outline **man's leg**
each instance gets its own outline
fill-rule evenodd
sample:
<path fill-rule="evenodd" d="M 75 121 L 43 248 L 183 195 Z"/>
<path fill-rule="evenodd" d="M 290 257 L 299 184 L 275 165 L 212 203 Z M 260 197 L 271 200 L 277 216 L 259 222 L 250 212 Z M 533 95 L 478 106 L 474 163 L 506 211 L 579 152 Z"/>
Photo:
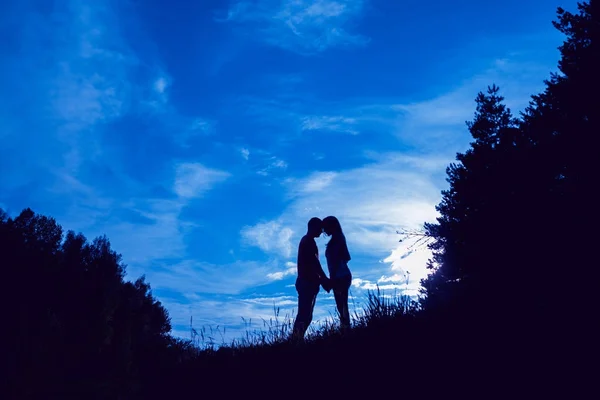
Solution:
<path fill-rule="evenodd" d="M 314 292 L 306 289 L 298 290 L 298 310 L 296 318 L 294 324 L 294 336 L 300 339 L 304 337 L 306 331 L 312 320 L 313 309 L 315 301 L 316 295 Z"/>
<path fill-rule="evenodd" d="M 307 330 L 311 322 L 312 322 L 314 309 L 316 302 L 316 298 L 318 293 L 318 289 L 317 291 L 313 291 L 310 295 L 310 312 L 308 316 L 305 331 Z"/>

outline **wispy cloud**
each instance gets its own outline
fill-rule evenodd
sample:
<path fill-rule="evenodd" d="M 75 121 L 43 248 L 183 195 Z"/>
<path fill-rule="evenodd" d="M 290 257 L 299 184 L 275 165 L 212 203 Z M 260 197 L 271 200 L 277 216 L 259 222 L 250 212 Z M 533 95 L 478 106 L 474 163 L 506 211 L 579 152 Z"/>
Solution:
<path fill-rule="evenodd" d="M 230 174 L 224 171 L 207 167 L 199 163 L 177 163 L 172 180 L 172 189 L 177 198 L 146 198 L 114 199 L 104 205 L 101 209 L 104 214 L 108 213 L 109 217 L 92 222 L 87 231 L 93 233 L 107 233 L 116 247 L 120 249 L 130 265 L 130 271 L 134 275 L 147 269 L 152 262 L 164 259 L 180 259 L 185 257 L 187 252 L 186 236 L 198 225 L 182 217 L 182 211 L 190 202 L 203 196 L 216 185 L 223 182 L 229 178 Z"/>
<path fill-rule="evenodd" d="M 284 160 L 280 159 L 274 158 L 271 164 L 272 167 L 281 169 L 285 169 L 289 166 L 288 165 Z"/>
<path fill-rule="evenodd" d="M 161 72 L 158 76 L 148 81 L 147 85 L 150 89 L 143 90 L 146 94 L 142 100 L 138 107 L 147 109 L 146 111 L 151 114 L 155 114 L 161 118 L 168 118 L 170 113 L 172 113 L 172 109 L 169 105 L 169 89 L 171 85 L 171 79 L 165 72 Z"/>
<path fill-rule="evenodd" d="M 164 77 L 159 77 L 154 83 L 154 87 L 155 91 L 161 94 L 163 94 L 165 91 L 169 84 L 168 80 Z"/>
<path fill-rule="evenodd" d="M 262 251 L 278 254 L 286 258 L 290 258 L 292 254 L 292 244 L 290 240 L 294 233 L 292 229 L 277 221 L 268 221 L 270 222 L 259 223 L 253 226 L 246 226 L 241 230 L 241 234 L 244 241 L 247 244 L 259 247 Z"/>
<path fill-rule="evenodd" d="M 40 95 L 50 101 L 59 130 L 57 138 L 69 147 L 63 155 L 64 165 L 61 167 L 75 175 L 85 159 L 99 155 L 99 146 L 97 138 L 89 136 L 89 131 L 99 124 L 111 121 L 121 116 L 128 111 L 133 85 L 129 77 L 133 67 L 137 61 L 133 53 L 121 39 L 118 30 L 108 29 L 114 25 L 115 16 L 108 7 L 100 3 L 92 5 L 74 1 L 69 3 L 68 12 L 71 16 L 71 24 L 55 28 L 50 39 L 55 43 L 65 43 L 49 57 L 55 61 L 55 66 L 39 73 L 46 75 L 42 78 L 48 83 L 48 92 Z M 51 50 L 45 47 L 42 54 Z"/>
<path fill-rule="evenodd" d="M 270 175 L 272 171 L 277 170 L 281 171 L 287 169 L 288 165 L 285 161 L 274 156 L 272 156 L 267 160 L 267 164 L 265 167 L 258 170 L 257 174 L 264 176 Z"/>
<path fill-rule="evenodd" d="M 249 298 L 241 300 L 246 303 L 255 304 L 272 307 L 274 306 L 278 307 L 285 306 L 292 306 L 292 307 L 297 305 L 297 299 L 293 296 L 277 296 L 273 297 L 265 297 Z"/>
<path fill-rule="evenodd" d="M 285 182 L 288 186 L 288 192 L 290 196 L 303 195 L 319 192 L 325 190 L 331 184 L 338 174 L 338 173 L 331 171 L 316 171 L 308 176 L 300 179 L 288 178 Z"/>
<path fill-rule="evenodd" d="M 281 280 L 287 277 L 287 276 L 291 276 L 295 275 L 297 271 L 297 267 L 295 263 L 291 262 L 286 262 L 286 269 L 282 271 L 272 272 L 274 273 L 270 273 L 266 276 L 270 279 L 275 280 Z"/>
<path fill-rule="evenodd" d="M 217 132 L 216 121 L 201 117 L 187 118 L 180 116 L 175 110 L 166 108 L 167 113 L 160 122 L 166 126 L 170 130 L 174 132 L 172 136 L 178 145 L 184 148 L 190 148 L 198 139 L 203 140 L 207 140 Z"/>
<path fill-rule="evenodd" d="M 229 173 L 221 170 L 207 167 L 199 163 L 178 163 L 163 186 L 171 188 L 174 196 L 165 189 L 163 195 L 145 196 L 139 184 L 132 180 L 126 180 L 130 190 L 118 197 L 116 192 L 111 196 L 103 196 L 99 190 L 79 182 L 72 182 L 72 177 L 66 176 L 70 190 L 74 187 L 80 187 L 76 198 L 72 192 L 73 203 L 61 220 L 68 229 L 84 230 L 88 236 L 107 234 L 115 248 L 121 252 L 127 261 L 129 274 L 133 277 L 147 271 L 152 263 L 166 259 L 185 259 L 188 248 L 185 238 L 199 225 L 182 217 L 182 211 L 191 202 L 206 195 L 210 190 L 230 177 Z"/>
<path fill-rule="evenodd" d="M 368 40 L 363 35 L 350 33 L 347 29 L 352 28 L 352 23 L 358 18 L 363 10 L 364 0 L 258 0 L 254 1 L 239 1 L 231 4 L 225 21 L 244 25 L 254 30 L 269 44 L 303 54 L 308 54 L 320 52 L 332 47 L 364 45 Z"/>
<path fill-rule="evenodd" d="M 212 121 L 208 120 L 204 118 L 197 117 L 190 122 L 189 129 L 190 131 L 197 132 L 201 134 L 207 134 L 212 133 L 215 123 Z"/>
<path fill-rule="evenodd" d="M 340 116 L 312 116 L 308 117 L 304 117 L 302 121 L 302 131 L 328 131 L 345 133 L 355 135 L 359 134 L 359 132 L 356 128 L 357 121 L 355 118 L 351 118 Z"/>
<path fill-rule="evenodd" d="M 139 199 L 118 204 L 118 208 L 109 213 L 109 218 L 97 221 L 85 231 L 93 234 L 107 233 L 115 249 L 122 253 L 128 264 L 128 276 L 134 279 L 138 275 L 146 272 L 151 264 L 157 260 L 166 259 L 176 259 L 185 255 L 187 247 L 185 241 L 186 234 L 194 228 L 194 224 L 181 218 L 181 213 L 184 203 L 176 200 L 144 199 Z"/>
<path fill-rule="evenodd" d="M 215 185 L 227 179 L 231 175 L 224 171 L 208 168 L 199 163 L 183 163 L 176 166 L 176 175 L 174 185 L 174 190 L 176 194 L 182 198 L 189 199 L 196 198 L 201 196 Z"/>
<path fill-rule="evenodd" d="M 423 148 L 427 147 L 439 151 L 450 145 L 458 151 L 457 145 L 463 146 L 468 137 L 468 133 L 465 127 L 465 121 L 472 119 L 475 104 L 474 99 L 478 91 L 485 91 L 488 85 L 495 84 L 500 87 L 507 104 L 515 114 L 527 106 L 531 94 L 539 91 L 543 84 L 543 80 L 547 73 L 547 67 L 541 64 L 517 59 L 508 59 L 504 58 L 490 61 L 488 68 L 480 73 L 465 79 L 452 89 L 433 98 L 412 102 L 398 102 L 394 104 L 382 104 L 376 107 L 381 109 L 392 110 L 398 113 L 396 117 L 390 120 L 395 126 L 395 130 L 399 138 L 403 141 Z"/>
<path fill-rule="evenodd" d="M 273 281 L 267 275 L 276 271 L 279 265 L 274 261 L 263 262 L 242 260 L 227 264 L 215 264 L 194 260 L 184 260 L 177 263 L 171 264 L 164 263 L 160 269 L 155 268 L 148 273 L 148 279 L 152 278 L 152 282 L 156 282 L 155 287 L 180 291 L 186 295 L 193 294 L 221 294 L 236 295 L 250 288 L 255 288 Z"/>
<path fill-rule="evenodd" d="M 366 226 L 420 226 L 421 222 L 429 219 L 436 213 L 430 209 L 436 202 L 439 196 L 439 188 L 432 182 L 431 175 L 437 172 L 422 167 L 418 169 L 408 168 L 406 162 L 401 158 L 395 159 L 391 158 L 386 161 L 368 164 L 358 168 L 333 172 L 335 177 L 331 178 L 332 172 L 323 172 L 311 175 L 306 182 L 300 181 L 300 190 L 292 185 L 289 190 L 299 195 L 290 207 L 293 212 L 307 216 L 319 209 L 322 212 L 345 217 L 346 223 L 354 223 Z"/>
<path fill-rule="evenodd" d="M 89 127 L 97 123 L 117 117 L 121 114 L 123 106 L 123 94 L 117 84 L 109 78 L 99 75 L 97 72 L 86 76 L 83 72 L 75 72 L 72 63 L 62 63 L 56 82 L 56 87 L 53 93 L 53 105 L 58 119 L 64 123 L 65 128 L 75 132 Z"/>
<path fill-rule="evenodd" d="M 415 147 L 422 152 L 433 152 L 455 154 L 470 138 L 464 122 L 472 118 L 474 107 L 474 99 L 477 93 L 493 83 L 499 85 L 508 105 L 516 112 L 526 106 L 531 94 L 541 89 L 547 66 L 517 58 L 498 58 L 489 60 L 479 73 L 432 90 L 438 94 L 430 97 L 416 97 L 412 100 L 398 96 L 374 98 L 354 98 L 339 102 L 318 100 L 309 94 L 290 89 L 270 98 L 246 97 L 237 98 L 233 107 L 239 107 L 240 112 L 272 137 L 279 131 L 284 130 L 289 133 L 284 136 L 276 136 L 276 140 L 288 143 L 305 138 L 314 138 L 313 134 L 347 134 L 346 141 L 354 143 L 361 149 L 378 142 L 384 148 L 389 148 L 391 142 L 382 138 L 396 139 L 393 144 Z M 367 136 L 376 140 L 365 140 Z M 345 151 L 352 147 L 348 144 Z"/>
<path fill-rule="evenodd" d="M 276 173 L 281 173 L 287 170 L 289 164 L 283 159 L 269 151 L 258 148 L 253 148 L 243 147 L 238 150 L 243 159 L 247 161 L 252 161 L 248 165 L 253 173 L 265 177 L 269 176 Z"/>

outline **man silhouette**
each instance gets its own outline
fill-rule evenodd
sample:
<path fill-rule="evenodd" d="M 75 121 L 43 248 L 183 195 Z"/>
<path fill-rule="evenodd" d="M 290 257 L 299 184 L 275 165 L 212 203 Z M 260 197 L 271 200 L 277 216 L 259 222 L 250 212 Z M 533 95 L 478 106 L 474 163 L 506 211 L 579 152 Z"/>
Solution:
<path fill-rule="evenodd" d="M 296 339 L 303 339 L 307 329 L 312 321 L 316 298 L 321 286 L 328 292 L 330 291 L 329 279 L 325 274 L 319 260 L 318 248 L 314 239 L 321 235 L 323 230 L 321 219 L 314 217 L 309 220 L 307 233 L 303 236 L 299 243 L 297 261 L 297 277 L 295 285 L 298 295 L 298 309 L 293 329 L 293 334 Z"/>

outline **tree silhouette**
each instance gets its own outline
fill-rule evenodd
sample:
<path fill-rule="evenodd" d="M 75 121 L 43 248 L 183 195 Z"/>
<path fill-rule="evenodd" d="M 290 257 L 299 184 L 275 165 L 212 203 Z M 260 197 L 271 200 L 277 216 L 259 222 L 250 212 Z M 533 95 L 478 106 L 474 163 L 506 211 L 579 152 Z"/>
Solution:
<path fill-rule="evenodd" d="M 574 299 L 590 294 L 565 281 L 567 276 L 593 276 L 585 255 L 575 250 L 583 245 L 589 249 L 593 246 L 582 221 L 597 229 L 593 214 L 594 184 L 598 175 L 598 167 L 590 163 L 598 149 L 595 138 L 600 131 L 597 114 L 599 101 L 585 93 L 596 93 L 599 84 L 600 60 L 598 33 L 600 26 L 596 1 L 578 4 L 579 14 L 572 14 L 559 8 L 555 27 L 567 36 L 561 48 L 560 74 L 552 74 L 543 93 L 533 96 L 529 105 L 517 121 L 503 104 L 497 87 L 493 86 L 476 97 L 477 109 L 474 120 L 466 124 L 474 140 L 466 152 L 457 155 L 457 162 L 447 168 L 449 186 L 437 208 L 441 215 L 435 224 L 426 224 L 426 233 L 435 240 L 429 245 L 434 254 L 429 266 L 434 271 L 423 283 L 425 294 L 424 306 L 431 311 L 458 312 L 491 320 L 509 316 L 531 326 L 550 321 L 558 314 L 572 315 L 592 303 L 589 299 L 573 307 L 556 295 L 561 292 Z"/>
<path fill-rule="evenodd" d="M 472 296 L 476 293 L 469 293 L 481 288 L 494 272 L 490 264 L 505 240 L 505 224 L 498 210 L 505 205 L 514 168 L 508 164 L 515 137 L 516 121 L 508 108 L 502 103 L 504 99 L 499 94 L 499 88 L 495 85 L 488 88 L 487 93 L 480 92 L 476 99 L 477 108 L 473 122 L 467 122 L 468 128 L 474 140 L 467 152 L 457 154 L 458 163 L 451 164 L 447 169 L 449 189 L 442 192 L 443 198 L 437 209 L 440 213 L 437 224 L 425 224 L 426 234 L 436 239 L 430 246 L 433 251 L 433 260 L 428 267 L 437 268 L 436 272 L 424 280 L 423 285 L 427 294 L 425 305 L 430 308 L 441 307 L 454 307 L 451 301 L 456 296 Z M 486 293 L 478 293 L 477 295 L 491 294 L 490 287 L 486 285 Z"/>
<path fill-rule="evenodd" d="M 0 253 L 2 257 L 2 273 L 7 287 L 2 292 L 6 312 L 4 317 L 10 329 L 3 329 L 4 371 L 9 371 L 7 382 L 11 382 L 11 393 L 17 397 L 39 393 L 54 394 L 91 394 L 105 398 L 128 393 L 132 395 L 137 392 L 141 381 L 155 375 L 159 371 L 173 340 L 168 335 L 171 330 L 168 313 L 152 295 L 150 286 L 142 277 L 134 282 L 124 282 L 123 277 L 126 266 L 121 262 L 121 256 L 112 250 L 109 241 L 104 235 L 88 243 L 84 235 L 68 231 L 64 238 L 62 229 L 53 218 L 37 215 L 30 209 L 26 209 L 13 220 L 0 211 Z"/>

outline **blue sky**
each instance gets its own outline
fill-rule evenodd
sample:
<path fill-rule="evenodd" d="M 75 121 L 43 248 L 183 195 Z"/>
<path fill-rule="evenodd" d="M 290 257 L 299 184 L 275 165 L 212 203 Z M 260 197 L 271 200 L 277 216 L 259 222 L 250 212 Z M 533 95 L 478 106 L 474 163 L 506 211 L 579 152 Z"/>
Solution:
<path fill-rule="evenodd" d="M 435 218 L 441 190 L 445 188 L 445 167 L 470 141 L 464 122 L 473 116 L 475 95 L 492 83 L 498 84 L 514 112 L 523 108 L 555 67 L 562 38 L 551 25 L 557 5 L 573 10 L 575 1 L 509 0 L 499 3 L 475 1 L 360 0 L 140 1 L 22 1 L 0 5 L 0 57 L 0 206 L 14 216 L 25 207 L 56 218 L 65 228 L 83 232 L 89 239 L 105 233 L 124 258 L 130 280 L 145 274 L 155 294 L 169 310 L 176 335 L 187 337 L 190 315 L 197 326 L 227 326 L 227 339 L 242 333 L 242 319 L 272 318 L 275 304 L 284 316 L 295 310 L 295 251 L 310 216 L 337 215 L 348 237 L 354 277 L 352 294 L 357 304 L 377 282 L 390 293 L 395 289 L 415 293 L 429 254 L 425 250 L 407 253 L 407 243 L 399 243 L 395 230 L 418 228 Z M 321 291 L 314 316 L 322 320 L 335 310 L 332 296 Z M 325 237 L 317 241 L 324 254 Z"/>

